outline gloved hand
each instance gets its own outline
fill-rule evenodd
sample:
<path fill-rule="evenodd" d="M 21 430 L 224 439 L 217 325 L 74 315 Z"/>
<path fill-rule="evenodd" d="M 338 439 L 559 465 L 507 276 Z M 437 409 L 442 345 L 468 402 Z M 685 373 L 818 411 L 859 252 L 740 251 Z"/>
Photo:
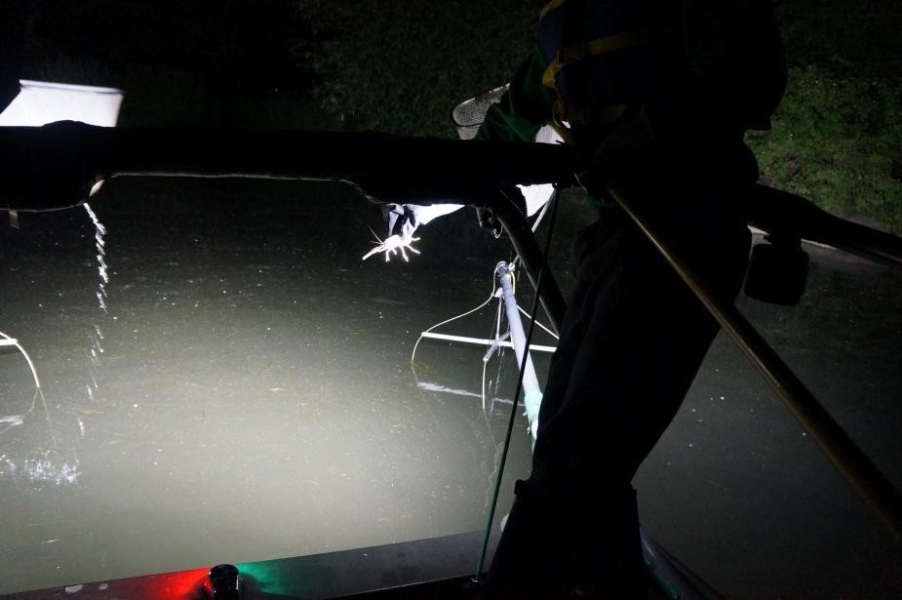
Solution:
<path fill-rule="evenodd" d="M 491 231 L 496 238 L 500 238 L 503 233 L 503 227 L 489 206 L 476 206 L 477 218 L 480 227 L 486 230 Z M 524 216 L 527 214 L 526 201 L 520 189 L 515 185 L 504 185 L 499 191 L 501 196 L 513 203 L 516 207 Z"/>
<path fill-rule="evenodd" d="M 387 223 L 387 238 L 393 235 L 405 236 L 410 237 L 418 225 L 416 215 L 410 206 L 393 204 L 385 207 L 387 210 L 385 216 Z"/>

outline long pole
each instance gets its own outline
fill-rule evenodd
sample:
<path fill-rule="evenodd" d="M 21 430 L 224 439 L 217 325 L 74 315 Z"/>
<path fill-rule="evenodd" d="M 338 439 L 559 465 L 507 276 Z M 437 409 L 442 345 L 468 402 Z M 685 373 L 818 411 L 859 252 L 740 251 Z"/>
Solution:
<path fill-rule="evenodd" d="M 863 453 L 785 363 L 734 306 L 713 294 L 705 283 L 681 258 L 670 245 L 629 200 L 615 187 L 607 186 L 608 193 L 623 209 L 670 264 L 776 392 L 786 407 L 810 433 L 826 456 L 872 511 L 885 525 L 897 541 L 902 540 L 902 496 Z"/>
<path fill-rule="evenodd" d="M 519 362 L 519 374 L 513 398 L 513 404 L 494 488 L 481 549 L 474 580 L 479 581 L 482 576 L 489 543 L 491 529 L 500 492 L 501 484 L 517 412 L 520 393 L 523 388 L 523 377 L 528 353 Z M 525 336 L 523 347 L 529 349 L 534 330 L 539 306 L 547 285 L 557 288 L 556 284 L 551 278 L 546 284 L 546 279 L 550 274 L 547 264 L 542 262 L 538 271 L 532 273 L 535 292 L 528 331 Z M 535 243 L 532 232 L 527 228 L 528 234 L 519 229 L 516 234 L 512 233 L 514 220 L 509 218 L 511 214 L 519 215 L 519 221 L 526 221 L 515 210 L 511 213 L 497 213 L 498 217 L 506 231 L 511 234 L 512 240 L 518 237 L 528 237 Z M 558 202 L 558 193 L 555 189 L 549 228 L 545 242 L 547 246 L 541 256 L 546 256 L 550 248 Z M 559 329 L 560 321 L 553 318 L 555 327 Z M 556 289 L 556 295 L 560 297 L 560 290 Z"/>

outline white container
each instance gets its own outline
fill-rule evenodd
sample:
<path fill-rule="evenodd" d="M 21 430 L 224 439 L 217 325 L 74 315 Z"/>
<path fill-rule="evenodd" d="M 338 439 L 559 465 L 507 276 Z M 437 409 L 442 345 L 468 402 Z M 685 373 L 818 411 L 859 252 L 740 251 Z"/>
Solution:
<path fill-rule="evenodd" d="M 71 120 L 93 125 L 111 127 L 116 125 L 123 96 L 123 91 L 115 88 L 65 84 L 25 80 L 20 80 L 21 91 L 0 115 L 0 126 L 40 126 L 51 122 Z"/>

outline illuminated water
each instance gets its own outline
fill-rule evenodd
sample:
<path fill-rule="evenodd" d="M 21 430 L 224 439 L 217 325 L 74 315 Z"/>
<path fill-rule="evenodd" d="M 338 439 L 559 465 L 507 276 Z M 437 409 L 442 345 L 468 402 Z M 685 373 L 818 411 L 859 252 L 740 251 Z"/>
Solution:
<path fill-rule="evenodd" d="M 36 395 L 33 375 L 24 357 L 11 347 L 0 347 L 0 593 L 204 566 L 314 553 L 481 529 L 514 391 L 512 352 L 488 363 L 486 411 L 482 399 L 484 348 L 426 340 L 419 344 L 413 371 L 409 359 L 420 331 L 487 300 L 494 263 L 510 256 L 506 246 L 466 228 L 472 215 L 453 215 L 428 226 L 410 264 L 359 259 L 370 247 L 368 226 L 379 227 L 379 210 L 344 189 L 317 185 L 132 180 L 109 182 L 88 209 L 20 217 L 22 230 L 2 229 L 0 331 L 17 339 L 33 360 L 43 395 Z M 638 477 L 644 524 L 653 536 L 730 597 L 891 597 L 900 590 L 900 554 L 732 345 L 720 338 L 682 411 Z M 896 485 L 902 484 L 902 376 L 897 366 L 902 343 L 900 278 L 819 255 L 806 302 L 793 310 L 741 300 L 739 304 Z M 495 325 L 495 305 L 445 327 L 445 333 L 486 337 Z M 515 436 L 503 499 L 510 498 L 510 480 L 527 472 L 529 446 L 524 418 Z M 535 356 L 541 374 L 547 359 Z"/>
<path fill-rule="evenodd" d="M 340 188 L 213 183 L 180 185 L 167 183 L 130 187 L 111 182 L 90 209 L 43 215 L 22 215 L 22 230 L 6 230 L 0 330 L 16 337 L 34 361 L 44 396 L 35 398 L 33 377 L 23 356 L 7 347 L 0 357 L 0 492 L 3 496 L 0 592 L 197 566 L 212 561 L 244 561 L 321 552 L 474 530 L 482 527 L 513 394 L 512 363 L 503 366 L 501 386 L 487 391 L 486 412 L 482 407 L 483 349 L 425 340 L 417 349 L 415 374 L 410 367 L 411 350 L 422 330 L 484 302 L 491 294 L 494 259 L 489 252 L 461 262 L 455 271 L 447 258 L 416 267 L 359 258 L 371 247 L 368 226 L 379 227 L 379 209 Z M 486 337 L 494 327 L 495 304 L 444 329 L 449 333 Z M 521 476 L 529 445 L 524 433 L 515 440 Z M 504 244 L 479 235 L 504 258 L 509 252 Z M 497 358 L 488 364 L 488 383 L 499 379 Z M 273 191 L 282 194 L 274 207 L 259 207 Z"/>

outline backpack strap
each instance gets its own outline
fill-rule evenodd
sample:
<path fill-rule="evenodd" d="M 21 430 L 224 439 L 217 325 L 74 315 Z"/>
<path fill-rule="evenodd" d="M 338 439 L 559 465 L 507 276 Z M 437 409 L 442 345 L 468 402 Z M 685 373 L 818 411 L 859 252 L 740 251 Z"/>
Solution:
<path fill-rule="evenodd" d="M 557 80 L 560 72 L 564 67 L 611 52 L 643 46 L 671 43 L 680 39 L 674 28 L 663 27 L 652 27 L 608 36 L 572 46 L 560 48 L 555 58 L 543 73 L 542 84 L 559 92 L 553 107 L 554 124 L 561 126 L 565 123 L 591 124 L 595 125 L 611 123 L 619 119 L 631 105 L 625 104 L 583 106 L 568 106 L 557 87 Z M 566 0 L 552 0 L 552 4 L 561 4 Z"/>

